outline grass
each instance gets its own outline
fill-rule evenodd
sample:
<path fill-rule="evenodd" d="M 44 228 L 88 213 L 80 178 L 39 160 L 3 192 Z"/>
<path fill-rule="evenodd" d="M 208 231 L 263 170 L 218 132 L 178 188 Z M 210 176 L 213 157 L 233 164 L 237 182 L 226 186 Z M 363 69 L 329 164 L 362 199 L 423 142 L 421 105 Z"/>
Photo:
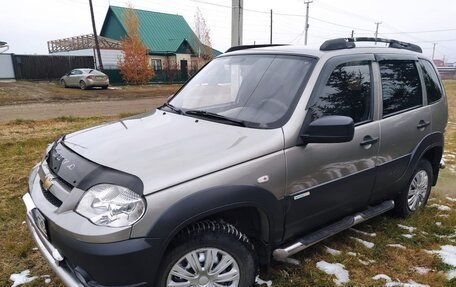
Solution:
<path fill-rule="evenodd" d="M 334 286 L 333 277 L 316 269 L 316 263 L 321 260 L 333 263 L 342 263 L 349 272 L 351 281 L 344 286 L 384 286 L 384 281 L 375 281 L 371 279 L 374 275 L 382 273 L 389 275 L 393 280 L 405 282 L 411 280 L 432 286 L 456 286 L 456 280 L 448 281 L 443 274 L 451 268 L 434 255 L 426 253 L 422 249 L 437 250 L 442 244 L 455 245 L 454 239 L 436 236 L 450 235 L 455 231 L 456 221 L 456 203 L 448 201 L 446 197 L 456 198 L 456 172 L 456 158 L 446 156 L 448 168 L 442 171 L 438 184 L 433 190 L 430 202 L 444 204 L 452 207 L 451 212 L 445 212 L 429 207 L 404 220 L 391 217 L 387 215 L 379 217 L 357 226 L 357 229 L 369 232 L 374 232 L 378 235 L 372 238 L 357 234 L 349 230 L 341 233 L 298 254 L 294 258 L 302 262 L 299 266 L 283 263 L 275 263 L 267 270 L 263 270 L 259 277 L 265 280 L 272 280 L 275 287 L 309 286 Z M 46 286 L 64 286 L 55 276 L 38 251 L 32 250 L 35 246 L 23 221 L 25 217 L 25 209 L 20 197 L 26 192 L 28 173 L 31 168 L 42 156 L 46 146 L 56 138 L 63 134 L 108 121 L 114 120 L 119 117 L 88 118 L 62 117 L 53 120 L 41 121 L 20 120 L 0 125 L 0 252 L 1 256 L 0 267 L 0 286 L 11 286 L 10 275 L 30 268 L 32 276 L 51 275 L 52 282 Z M 445 81 L 450 110 L 450 121 L 446 135 L 446 155 L 456 153 L 456 81 Z M 397 224 L 416 227 L 415 236 L 410 239 L 401 236 L 409 232 L 399 228 Z M 351 235 L 374 243 L 374 248 L 368 249 L 351 239 Z M 324 245 L 344 252 L 339 257 L 326 253 Z M 427 267 L 433 271 L 425 275 L 421 275 L 414 271 L 412 267 Z M 25 286 L 44 286 L 44 278 L 39 278 Z M 403 250 L 386 246 L 393 243 L 404 245 L 407 249 Z M 365 261 L 376 260 L 365 267 L 358 259 Z M 357 257 L 349 256 L 348 251 L 358 253 Z M 442 226 L 436 226 L 435 221 L 441 222 Z M 448 217 L 440 216 L 448 213 Z"/>

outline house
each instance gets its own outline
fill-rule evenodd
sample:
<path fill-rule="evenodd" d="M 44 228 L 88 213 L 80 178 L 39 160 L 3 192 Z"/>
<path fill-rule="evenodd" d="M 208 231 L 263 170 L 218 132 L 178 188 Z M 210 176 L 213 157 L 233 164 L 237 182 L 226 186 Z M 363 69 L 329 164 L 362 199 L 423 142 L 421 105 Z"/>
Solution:
<path fill-rule="evenodd" d="M 176 71 L 182 76 L 181 79 L 184 80 L 191 74 L 200 68 L 207 61 L 202 60 L 202 55 L 204 51 L 210 51 L 213 57 L 220 55 L 221 52 L 206 46 L 202 44 L 186 21 L 183 16 L 150 11 L 134 9 L 138 18 L 139 26 L 139 33 L 142 40 L 149 52 L 151 64 L 155 71 L 157 76 L 163 76 L 161 71 L 166 70 Z M 127 31 L 123 22 L 125 12 L 128 8 L 113 6 L 109 6 L 108 10 L 101 29 L 99 38 L 101 56 L 104 68 L 110 70 L 116 70 L 118 59 L 123 56 L 120 47 L 120 41 L 127 35 Z M 48 41 L 48 49 L 50 54 L 63 55 L 88 55 L 93 56 L 96 62 L 98 62 L 95 50 L 95 43 L 93 34 L 72 37 L 58 40 Z"/>
<path fill-rule="evenodd" d="M 439 59 L 434 59 L 433 62 L 437 67 L 444 67 L 445 65 L 444 61 Z"/>
<path fill-rule="evenodd" d="M 152 65 L 155 70 L 160 70 L 168 67 L 172 69 L 187 69 L 191 70 L 200 68 L 195 66 L 197 58 L 206 48 L 199 40 L 184 18 L 183 16 L 135 9 L 139 24 L 139 31 L 142 41 L 149 50 Z M 114 6 L 110 6 L 104 21 L 100 34 L 101 36 L 119 41 L 128 34 L 123 21 L 124 13 L 128 8 Z M 211 48 L 212 56 L 219 56 L 221 52 Z"/>

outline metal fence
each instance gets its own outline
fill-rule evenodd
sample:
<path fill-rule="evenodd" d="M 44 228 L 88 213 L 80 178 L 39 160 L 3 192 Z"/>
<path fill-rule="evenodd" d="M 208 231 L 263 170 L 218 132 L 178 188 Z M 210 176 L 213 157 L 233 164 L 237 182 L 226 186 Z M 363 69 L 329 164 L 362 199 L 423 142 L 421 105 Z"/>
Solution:
<path fill-rule="evenodd" d="M 12 59 L 16 80 L 54 80 L 59 78 L 69 71 L 76 68 L 94 68 L 94 60 L 93 56 L 60 56 L 38 55 L 17 55 L 13 54 Z"/>
<path fill-rule="evenodd" d="M 183 83 L 185 82 L 198 71 L 193 69 L 188 71 L 176 69 L 165 69 L 163 70 L 154 71 L 154 75 L 150 81 L 152 83 Z M 124 83 L 121 75 L 118 69 L 109 69 L 103 71 L 109 78 L 111 84 L 120 84 Z"/>

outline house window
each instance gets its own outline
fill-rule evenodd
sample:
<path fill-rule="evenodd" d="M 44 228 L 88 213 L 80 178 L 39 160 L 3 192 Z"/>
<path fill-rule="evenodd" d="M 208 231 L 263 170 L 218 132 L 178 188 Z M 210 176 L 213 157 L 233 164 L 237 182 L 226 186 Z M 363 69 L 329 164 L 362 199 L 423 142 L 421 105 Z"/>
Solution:
<path fill-rule="evenodd" d="M 155 71 L 162 70 L 162 61 L 159 59 L 152 59 L 151 62 L 151 64 L 153 68 Z"/>

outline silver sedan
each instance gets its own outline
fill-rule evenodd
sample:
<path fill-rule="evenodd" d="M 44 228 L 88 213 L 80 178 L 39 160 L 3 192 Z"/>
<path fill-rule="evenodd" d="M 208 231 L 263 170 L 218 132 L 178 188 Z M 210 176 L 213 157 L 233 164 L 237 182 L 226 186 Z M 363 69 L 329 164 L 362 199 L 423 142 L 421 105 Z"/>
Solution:
<path fill-rule="evenodd" d="M 60 80 L 60 84 L 64 87 L 78 87 L 83 90 L 87 89 L 91 87 L 100 87 L 106 89 L 109 85 L 109 79 L 107 75 L 97 70 L 93 69 L 85 68 L 75 69 L 62 76 Z"/>

